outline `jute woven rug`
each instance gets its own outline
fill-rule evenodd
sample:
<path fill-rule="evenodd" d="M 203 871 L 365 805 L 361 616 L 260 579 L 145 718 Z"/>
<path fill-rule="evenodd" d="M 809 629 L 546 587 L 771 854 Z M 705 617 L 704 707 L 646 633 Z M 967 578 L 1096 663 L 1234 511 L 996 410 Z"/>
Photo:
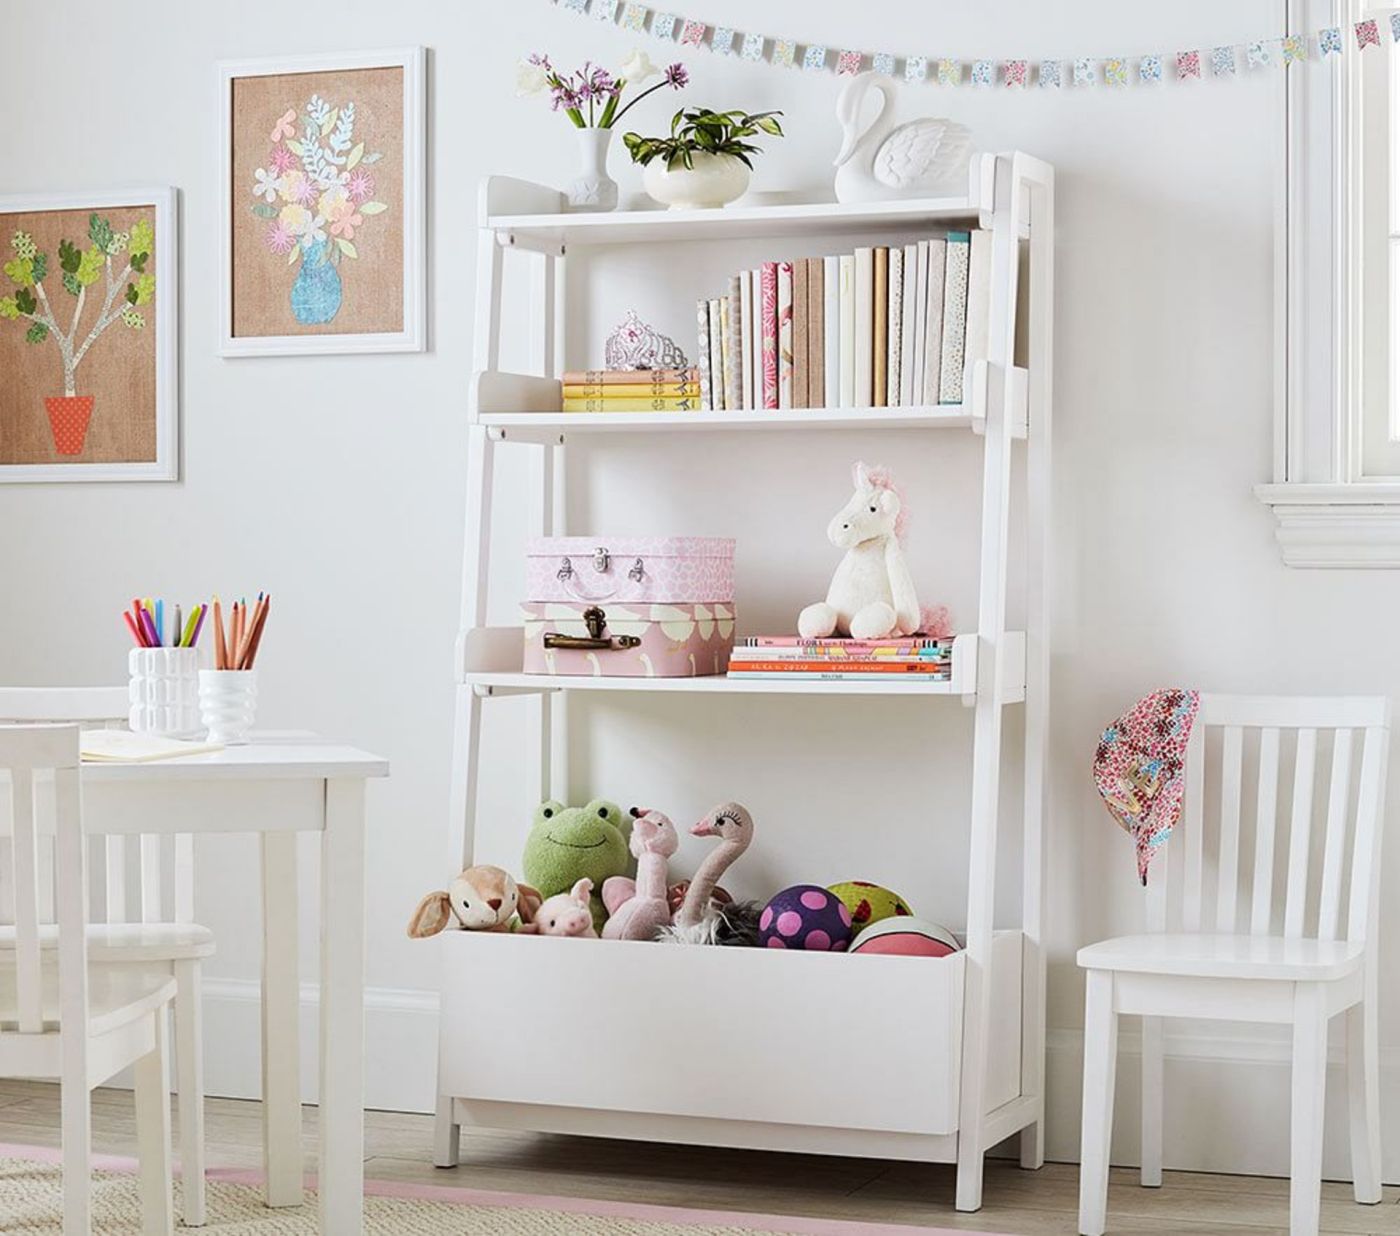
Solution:
<path fill-rule="evenodd" d="M 490 1192 L 455 1187 L 405 1185 L 370 1181 L 366 1187 L 364 1232 L 369 1236 L 700 1236 L 956 1236 L 946 1229 L 684 1209 L 650 1205 Z M 26 1236 L 61 1236 L 62 1175 L 54 1150 L 0 1146 L 0 1232 Z M 209 1236 L 319 1236 L 314 1192 L 302 1207 L 273 1210 L 264 1207 L 255 1173 L 215 1170 L 208 1179 L 208 1224 L 201 1230 Z M 93 1220 L 96 1236 L 141 1236 L 140 1209 L 132 1161 L 94 1155 Z M 178 1225 L 180 1183 L 175 1180 L 175 1200 Z"/>

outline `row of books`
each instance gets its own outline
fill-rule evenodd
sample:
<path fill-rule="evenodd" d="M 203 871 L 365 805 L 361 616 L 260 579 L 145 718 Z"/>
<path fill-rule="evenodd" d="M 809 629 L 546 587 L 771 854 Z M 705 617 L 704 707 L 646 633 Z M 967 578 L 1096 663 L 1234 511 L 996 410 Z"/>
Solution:
<path fill-rule="evenodd" d="M 859 248 L 850 254 L 769 262 L 730 276 L 727 295 L 697 302 L 698 388 L 701 410 L 809 409 L 958 405 L 963 402 L 966 361 L 986 357 L 990 319 L 991 239 L 989 231 L 953 232 L 908 245 Z"/>
<path fill-rule="evenodd" d="M 700 370 L 694 368 L 647 370 L 591 370 L 566 372 L 562 379 L 562 407 L 564 412 L 663 412 L 694 411 L 700 408 Z"/>
<path fill-rule="evenodd" d="M 818 681 L 905 680 L 912 682 L 943 682 L 951 679 L 952 638 L 905 637 L 868 641 L 848 639 L 808 640 L 787 636 L 756 636 L 737 640 L 729 661 L 729 677 L 744 679 L 787 679 L 798 674 Z"/>

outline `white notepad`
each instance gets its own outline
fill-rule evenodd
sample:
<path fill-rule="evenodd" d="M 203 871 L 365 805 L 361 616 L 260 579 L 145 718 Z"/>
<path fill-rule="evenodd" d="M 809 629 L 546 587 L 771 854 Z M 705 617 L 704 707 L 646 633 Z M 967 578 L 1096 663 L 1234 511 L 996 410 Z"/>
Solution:
<path fill-rule="evenodd" d="M 82 760 L 90 762 L 129 763 L 148 762 L 222 750 L 222 745 L 199 741 L 185 741 L 123 730 L 99 729 L 81 732 L 80 751 Z"/>

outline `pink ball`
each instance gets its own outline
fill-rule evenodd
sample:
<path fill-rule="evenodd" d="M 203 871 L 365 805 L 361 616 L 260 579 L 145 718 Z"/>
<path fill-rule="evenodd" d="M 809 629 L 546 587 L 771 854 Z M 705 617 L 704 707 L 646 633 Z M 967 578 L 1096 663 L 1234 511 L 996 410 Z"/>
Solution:
<path fill-rule="evenodd" d="M 761 914 L 759 922 L 761 943 L 771 946 L 776 944 L 813 951 L 845 951 L 852 938 L 850 918 L 840 900 L 825 890 L 813 885 L 796 885 L 782 891 L 772 898 Z"/>

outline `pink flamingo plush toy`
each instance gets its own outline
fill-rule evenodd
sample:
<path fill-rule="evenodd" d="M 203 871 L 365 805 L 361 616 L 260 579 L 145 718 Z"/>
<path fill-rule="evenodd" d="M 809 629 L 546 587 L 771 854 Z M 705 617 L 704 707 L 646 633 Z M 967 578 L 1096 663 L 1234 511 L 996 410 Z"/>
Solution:
<path fill-rule="evenodd" d="M 653 941 L 658 929 L 669 924 L 671 918 L 667 892 L 667 863 L 678 847 L 678 837 L 673 823 L 660 812 L 635 807 L 630 811 L 636 821 L 631 831 L 629 846 L 638 863 L 637 881 L 621 876 L 610 877 L 603 885 L 602 898 L 609 917 L 601 933 L 604 939 Z"/>

